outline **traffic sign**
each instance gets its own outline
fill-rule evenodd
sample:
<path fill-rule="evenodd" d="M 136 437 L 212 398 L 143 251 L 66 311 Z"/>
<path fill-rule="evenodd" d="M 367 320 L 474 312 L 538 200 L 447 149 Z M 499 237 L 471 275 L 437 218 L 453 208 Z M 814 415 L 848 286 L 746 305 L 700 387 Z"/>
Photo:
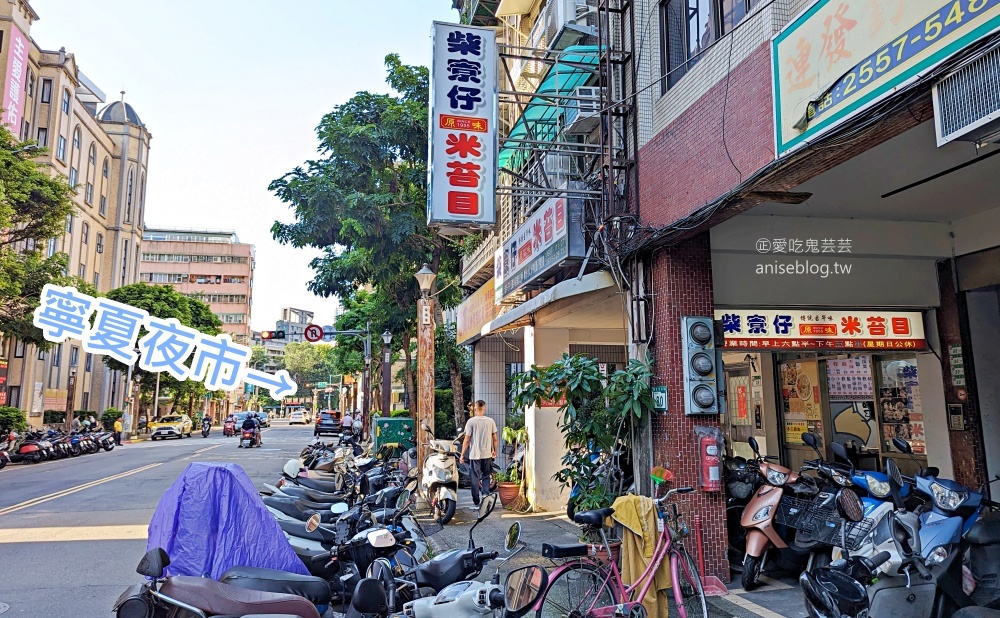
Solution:
<path fill-rule="evenodd" d="M 333 387 L 328 386 L 328 387 L 325 388 L 325 392 L 327 393 L 331 393 L 334 391 Z"/>
<path fill-rule="evenodd" d="M 327 382 L 318 382 L 315 386 L 319 389 L 323 389 L 327 387 Z"/>
<path fill-rule="evenodd" d="M 304 331 L 304 336 L 307 341 L 315 343 L 323 339 L 323 330 L 321 326 L 314 324 L 309 324 Z"/>

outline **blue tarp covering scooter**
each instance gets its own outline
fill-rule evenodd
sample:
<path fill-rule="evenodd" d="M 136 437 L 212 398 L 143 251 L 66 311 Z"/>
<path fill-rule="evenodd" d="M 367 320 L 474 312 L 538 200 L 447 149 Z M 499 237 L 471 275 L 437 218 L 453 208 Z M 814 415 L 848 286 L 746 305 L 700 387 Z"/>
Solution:
<path fill-rule="evenodd" d="M 191 463 L 161 498 L 149 526 L 147 551 L 160 546 L 171 557 L 167 575 L 207 576 L 216 579 L 233 566 L 249 566 L 275 569 L 306 575 L 308 571 L 294 552 L 278 524 L 262 502 L 251 480 L 240 466 L 227 463 Z"/>

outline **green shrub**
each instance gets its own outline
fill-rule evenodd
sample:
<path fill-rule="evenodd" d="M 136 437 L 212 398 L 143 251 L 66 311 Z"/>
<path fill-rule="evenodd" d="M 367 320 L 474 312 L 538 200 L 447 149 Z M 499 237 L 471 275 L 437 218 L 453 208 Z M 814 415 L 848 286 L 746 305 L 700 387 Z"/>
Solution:
<path fill-rule="evenodd" d="M 25 416 L 18 408 L 10 406 L 0 406 L 0 440 L 12 431 L 19 432 L 25 431 L 27 427 L 27 422 Z"/>
<path fill-rule="evenodd" d="M 394 410 L 390 413 L 390 417 L 393 418 L 404 417 L 411 417 L 410 410 L 406 409 L 401 409 L 399 410 Z"/>
<path fill-rule="evenodd" d="M 62 411 L 46 410 L 43 414 L 43 424 L 52 425 L 61 424 L 65 422 L 66 412 Z"/>
<path fill-rule="evenodd" d="M 124 412 L 112 407 L 105 410 L 100 417 L 101 424 L 106 428 L 112 428 L 115 421 L 123 416 Z"/>

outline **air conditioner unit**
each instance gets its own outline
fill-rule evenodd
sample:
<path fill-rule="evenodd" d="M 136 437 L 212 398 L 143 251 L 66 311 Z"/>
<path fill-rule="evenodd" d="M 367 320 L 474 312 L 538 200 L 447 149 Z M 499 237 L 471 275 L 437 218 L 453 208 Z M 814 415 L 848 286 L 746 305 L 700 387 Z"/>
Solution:
<path fill-rule="evenodd" d="M 932 87 L 936 138 L 938 147 L 956 140 L 981 144 L 1000 141 L 1000 90 L 996 85 L 1000 80 L 1000 48 L 995 48 L 943 78 Z"/>
<path fill-rule="evenodd" d="M 595 39 L 598 35 L 596 24 L 596 0 L 550 0 L 539 19 L 544 22 L 544 39 L 546 48 L 550 50 L 562 50 L 574 45 L 582 44 L 589 37 Z"/>
<path fill-rule="evenodd" d="M 600 121 L 601 87 L 578 87 L 573 94 L 575 98 L 569 101 L 566 108 L 564 132 L 569 135 L 588 135 L 596 129 Z"/>

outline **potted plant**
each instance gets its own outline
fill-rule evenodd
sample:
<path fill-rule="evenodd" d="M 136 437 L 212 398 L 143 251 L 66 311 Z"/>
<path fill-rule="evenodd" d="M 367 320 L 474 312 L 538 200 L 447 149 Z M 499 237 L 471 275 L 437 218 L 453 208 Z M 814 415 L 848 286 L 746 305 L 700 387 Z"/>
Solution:
<path fill-rule="evenodd" d="M 562 459 L 563 467 L 553 478 L 572 489 L 566 514 L 572 519 L 575 512 L 609 507 L 624 488 L 610 465 L 602 465 L 602 461 L 630 444 L 639 421 L 654 407 L 649 383 L 652 373 L 649 363 L 634 359 L 608 376 L 602 375 L 598 360 L 581 355 L 565 355 L 548 367 L 540 368 L 536 366 L 515 378 L 513 387 L 515 406 L 521 408 L 534 405 L 558 406 L 561 416 L 560 429 L 563 435 L 566 452 Z M 598 530 L 584 530 L 585 541 L 592 544 L 594 553 L 607 553 L 601 542 Z"/>

